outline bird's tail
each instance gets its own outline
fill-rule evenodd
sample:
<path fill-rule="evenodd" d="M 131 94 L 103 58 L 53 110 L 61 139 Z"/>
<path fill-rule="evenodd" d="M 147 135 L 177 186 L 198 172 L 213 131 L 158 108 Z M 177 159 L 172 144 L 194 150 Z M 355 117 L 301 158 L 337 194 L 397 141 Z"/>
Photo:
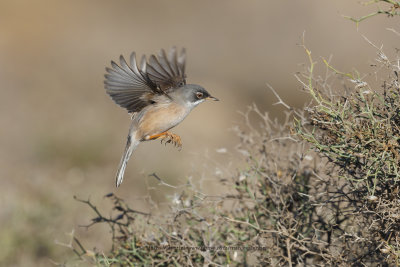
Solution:
<path fill-rule="evenodd" d="M 140 141 L 135 139 L 133 135 L 129 134 L 131 135 L 128 135 L 127 142 L 124 153 L 121 159 L 116 176 L 116 187 L 119 187 L 123 181 L 125 169 L 126 169 L 127 163 L 132 154 L 132 153 L 136 148 L 140 142 Z"/>

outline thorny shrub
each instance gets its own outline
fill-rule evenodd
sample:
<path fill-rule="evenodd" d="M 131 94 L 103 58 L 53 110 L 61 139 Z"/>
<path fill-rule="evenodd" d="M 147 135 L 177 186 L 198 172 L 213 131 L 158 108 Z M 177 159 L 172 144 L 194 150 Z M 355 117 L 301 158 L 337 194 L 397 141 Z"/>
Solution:
<path fill-rule="evenodd" d="M 310 60 L 310 71 L 301 78 L 305 90 L 312 96 L 313 104 L 307 110 L 309 117 L 309 123 L 296 122 L 294 129 L 297 135 L 311 145 L 322 156 L 326 158 L 337 169 L 338 177 L 346 184 L 341 194 L 346 198 L 340 203 L 343 214 L 348 213 L 348 217 L 345 229 L 345 237 L 349 251 L 347 259 L 352 259 L 356 262 L 370 265 L 381 262 L 391 265 L 399 265 L 400 247 L 400 198 L 400 175 L 399 171 L 400 163 L 400 93 L 398 73 L 400 69 L 399 59 L 391 61 L 380 48 L 374 46 L 378 53 L 376 63 L 371 66 L 375 68 L 372 76 L 382 83 L 380 88 L 371 86 L 356 73 L 342 73 L 333 68 L 327 61 L 323 60 L 329 70 L 335 74 L 334 79 L 338 76 L 345 78 L 345 85 L 347 89 L 338 94 L 333 94 L 332 88 L 325 78 L 314 77 L 313 70 L 315 63 L 312 58 L 309 50 L 305 48 Z"/>

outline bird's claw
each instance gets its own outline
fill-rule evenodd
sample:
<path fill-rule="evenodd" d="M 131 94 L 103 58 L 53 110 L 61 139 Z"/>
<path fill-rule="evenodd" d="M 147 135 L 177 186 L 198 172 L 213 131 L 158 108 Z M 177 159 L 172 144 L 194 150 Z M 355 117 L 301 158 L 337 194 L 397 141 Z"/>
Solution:
<path fill-rule="evenodd" d="M 182 149 L 182 144 L 180 136 L 167 132 L 164 135 L 160 136 L 161 140 L 161 145 L 164 142 L 165 145 L 171 143 L 180 150 Z"/>

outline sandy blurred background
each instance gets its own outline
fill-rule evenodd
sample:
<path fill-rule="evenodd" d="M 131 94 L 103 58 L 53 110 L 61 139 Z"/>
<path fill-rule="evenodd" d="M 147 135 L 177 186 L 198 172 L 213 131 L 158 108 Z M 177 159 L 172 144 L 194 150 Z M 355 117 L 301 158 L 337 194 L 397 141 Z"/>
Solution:
<path fill-rule="evenodd" d="M 212 176 L 206 175 L 232 160 L 234 147 L 238 140 L 229 128 L 242 120 L 238 112 L 255 101 L 264 110 L 278 116 L 282 109 L 271 105 L 275 100 L 271 92 L 266 89 L 265 82 L 270 83 L 290 104 L 301 107 L 306 99 L 294 75 L 306 60 L 303 50 L 297 46 L 306 30 L 306 42 L 316 58 L 334 56 L 332 62 L 338 69 L 368 71 L 368 63 L 374 59 L 375 50 L 364 41 L 362 33 L 379 45 L 383 43 L 390 53 L 398 44 L 399 38 L 384 28 L 398 27 L 398 18 L 376 17 L 362 23 L 357 31 L 355 24 L 343 18 L 342 15 L 360 16 L 368 13 L 375 7 L 363 7 L 356 1 L 343 0 L 329 1 L 314 0 L 244 1 L 221 0 L 217 1 L 40 1 L 15 0 L 0 2 L 0 77 L 1 85 L 0 110 L 1 132 L 0 169 L 0 266 L 52 266 L 54 262 L 62 263 L 72 256 L 71 251 L 55 242 L 68 242 L 68 233 L 74 230 L 87 248 L 109 249 L 110 244 L 107 228 L 95 227 L 87 231 L 78 225 L 87 224 L 94 214 L 87 207 L 73 200 L 74 195 L 84 198 L 89 198 L 107 213 L 107 202 L 102 198 L 106 193 L 116 192 L 134 207 L 146 210 L 140 198 L 150 194 L 155 200 L 166 201 L 162 189 L 148 190 L 150 186 L 158 183 L 147 175 L 155 172 L 167 182 L 176 184 L 190 176 L 195 180 L 201 176 L 205 187 L 214 187 Z M 171 146 L 164 147 L 157 142 L 142 144 L 129 163 L 124 183 L 117 191 L 114 187 L 114 175 L 123 150 L 130 121 L 126 112 L 112 102 L 103 89 L 104 68 L 121 54 L 128 56 L 132 52 L 151 54 L 174 45 L 186 47 L 188 56 L 187 71 L 189 82 L 201 84 L 222 101 L 202 104 L 174 131 L 182 136 L 184 147 L 180 152 Z M 225 147 L 229 153 L 221 154 L 215 151 Z"/>

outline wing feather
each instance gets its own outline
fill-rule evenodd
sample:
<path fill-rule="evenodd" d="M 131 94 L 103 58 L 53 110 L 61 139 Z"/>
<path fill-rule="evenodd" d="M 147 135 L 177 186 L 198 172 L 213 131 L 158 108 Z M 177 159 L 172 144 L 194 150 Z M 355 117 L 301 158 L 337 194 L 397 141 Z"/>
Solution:
<path fill-rule="evenodd" d="M 177 63 L 179 71 L 179 75 L 183 77 L 184 80 L 185 78 L 185 73 L 186 57 L 186 49 L 184 48 L 182 48 L 181 52 L 178 58 L 177 59 Z"/>
<path fill-rule="evenodd" d="M 172 68 L 175 75 L 179 76 L 180 74 L 179 67 L 178 69 L 177 52 L 176 47 L 172 47 L 169 52 L 168 55 L 168 60 L 170 63 L 171 68 Z"/>

